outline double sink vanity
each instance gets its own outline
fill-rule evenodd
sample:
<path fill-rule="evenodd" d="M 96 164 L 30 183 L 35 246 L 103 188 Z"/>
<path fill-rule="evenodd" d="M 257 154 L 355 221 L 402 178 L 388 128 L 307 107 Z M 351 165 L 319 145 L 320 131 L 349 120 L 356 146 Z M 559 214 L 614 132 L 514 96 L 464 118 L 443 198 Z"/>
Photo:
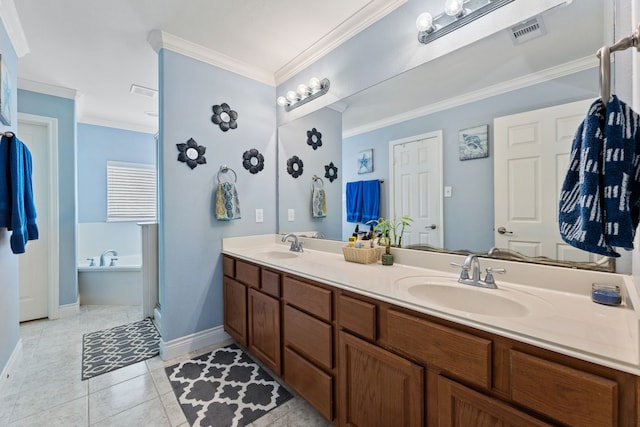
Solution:
<path fill-rule="evenodd" d="M 292 252 L 278 234 L 223 239 L 224 330 L 336 426 L 389 426 L 514 425 L 637 426 L 640 422 L 640 348 L 638 312 L 640 298 L 629 276 L 480 258 L 481 268 L 506 269 L 506 274 L 496 277 L 497 289 L 488 289 L 457 283 L 460 271 L 450 266 L 451 262 L 461 263 L 465 258 L 456 255 L 394 249 L 395 265 L 346 263 L 341 251 L 344 243 L 317 239 L 303 239 L 304 252 Z M 593 282 L 619 286 L 622 291 L 622 306 L 607 306 L 591 302 L 590 293 Z"/>

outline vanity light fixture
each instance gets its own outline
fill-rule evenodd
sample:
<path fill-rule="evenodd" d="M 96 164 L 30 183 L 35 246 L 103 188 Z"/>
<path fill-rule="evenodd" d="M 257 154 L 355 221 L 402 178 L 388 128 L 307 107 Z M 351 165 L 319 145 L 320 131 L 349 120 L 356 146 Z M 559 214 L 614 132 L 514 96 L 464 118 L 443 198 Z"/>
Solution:
<path fill-rule="evenodd" d="M 444 11 L 438 15 L 434 16 L 430 13 L 426 12 L 421 14 L 417 17 L 416 24 L 418 32 L 418 39 L 420 43 L 426 44 L 455 30 L 515 0 L 446 0 L 444 6 Z"/>
<path fill-rule="evenodd" d="M 330 81 L 326 78 L 321 80 L 314 77 L 306 84 L 300 84 L 297 86 L 296 91 L 290 90 L 283 96 L 279 96 L 276 101 L 279 106 L 283 107 L 288 112 L 302 105 L 327 93 L 330 86 Z"/>

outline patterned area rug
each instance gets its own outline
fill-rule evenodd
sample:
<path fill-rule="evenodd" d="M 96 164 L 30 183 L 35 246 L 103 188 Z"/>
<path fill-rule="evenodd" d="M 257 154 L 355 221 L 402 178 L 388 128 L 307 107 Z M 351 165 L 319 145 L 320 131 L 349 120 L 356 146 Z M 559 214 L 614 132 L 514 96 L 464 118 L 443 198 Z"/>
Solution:
<path fill-rule="evenodd" d="M 236 345 L 231 345 L 166 368 L 164 368 L 184 413 L 191 426 L 213 426 L 217 427 L 236 426 L 240 427 L 245 426 L 290 399 L 292 395 Z"/>
<path fill-rule="evenodd" d="M 150 318 L 140 321 L 104 330 L 83 334 L 82 381 L 140 361 L 146 360 L 159 354 L 159 344 L 160 336 Z"/>

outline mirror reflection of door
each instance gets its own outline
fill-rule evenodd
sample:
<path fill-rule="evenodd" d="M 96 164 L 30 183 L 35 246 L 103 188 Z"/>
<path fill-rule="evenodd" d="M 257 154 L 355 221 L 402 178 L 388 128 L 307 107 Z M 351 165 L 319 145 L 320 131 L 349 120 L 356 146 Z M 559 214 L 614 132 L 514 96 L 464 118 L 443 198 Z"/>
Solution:
<path fill-rule="evenodd" d="M 600 257 L 572 247 L 562 241 L 558 227 L 558 207 L 560 192 L 566 174 L 573 138 L 577 128 L 584 118 L 593 99 L 590 99 L 498 118 L 494 119 L 494 132 L 495 242 L 495 247 L 511 249 L 531 257 L 543 256 L 565 261 L 594 262 Z"/>
<path fill-rule="evenodd" d="M 402 246 L 425 244 L 441 248 L 443 244 L 442 199 L 442 152 L 443 138 L 442 131 L 438 131 L 390 142 L 390 175 L 391 179 L 389 196 L 390 204 L 390 218 L 398 218 L 402 216 L 410 216 L 414 221 L 405 230 L 402 241 Z"/>

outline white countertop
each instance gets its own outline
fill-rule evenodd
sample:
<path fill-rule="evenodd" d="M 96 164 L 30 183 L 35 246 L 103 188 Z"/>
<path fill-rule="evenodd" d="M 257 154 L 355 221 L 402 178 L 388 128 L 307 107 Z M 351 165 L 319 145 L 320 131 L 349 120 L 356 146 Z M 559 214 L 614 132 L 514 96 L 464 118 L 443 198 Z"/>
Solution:
<path fill-rule="evenodd" d="M 280 243 L 281 235 L 265 235 L 223 239 L 223 253 L 333 286 L 448 320 L 640 376 L 640 363 L 639 316 L 633 307 L 640 307 L 640 299 L 630 277 L 626 275 L 585 271 L 480 258 L 481 267 L 506 268 L 507 274 L 495 276 L 498 289 L 483 289 L 457 283 L 459 270 L 450 267 L 450 261 L 461 263 L 465 257 L 413 250 L 393 249 L 396 262 L 391 266 L 346 262 L 340 249 L 346 243 L 308 238 L 304 240 L 304 253 L 297 254 L 289 251 L 289 244 Z M 452 308 L 456 303 L 456 297 L 447 300 L 446 307 L 418 297 L 410 287 L 421 282 L 461 289 L 443 289 L 456 292 L 473 292 L 475 297 L 500 298 L 496 306 L 474 312 Z M 620 285 L 623 296 L 623 305 L 614 307 L 591 302 L 590 294 L 592 282 Z M 495 315 L 512 305 L 517 309 L 505 315 Z M 516 308 L 526 306 L 524 312 Z"/>

